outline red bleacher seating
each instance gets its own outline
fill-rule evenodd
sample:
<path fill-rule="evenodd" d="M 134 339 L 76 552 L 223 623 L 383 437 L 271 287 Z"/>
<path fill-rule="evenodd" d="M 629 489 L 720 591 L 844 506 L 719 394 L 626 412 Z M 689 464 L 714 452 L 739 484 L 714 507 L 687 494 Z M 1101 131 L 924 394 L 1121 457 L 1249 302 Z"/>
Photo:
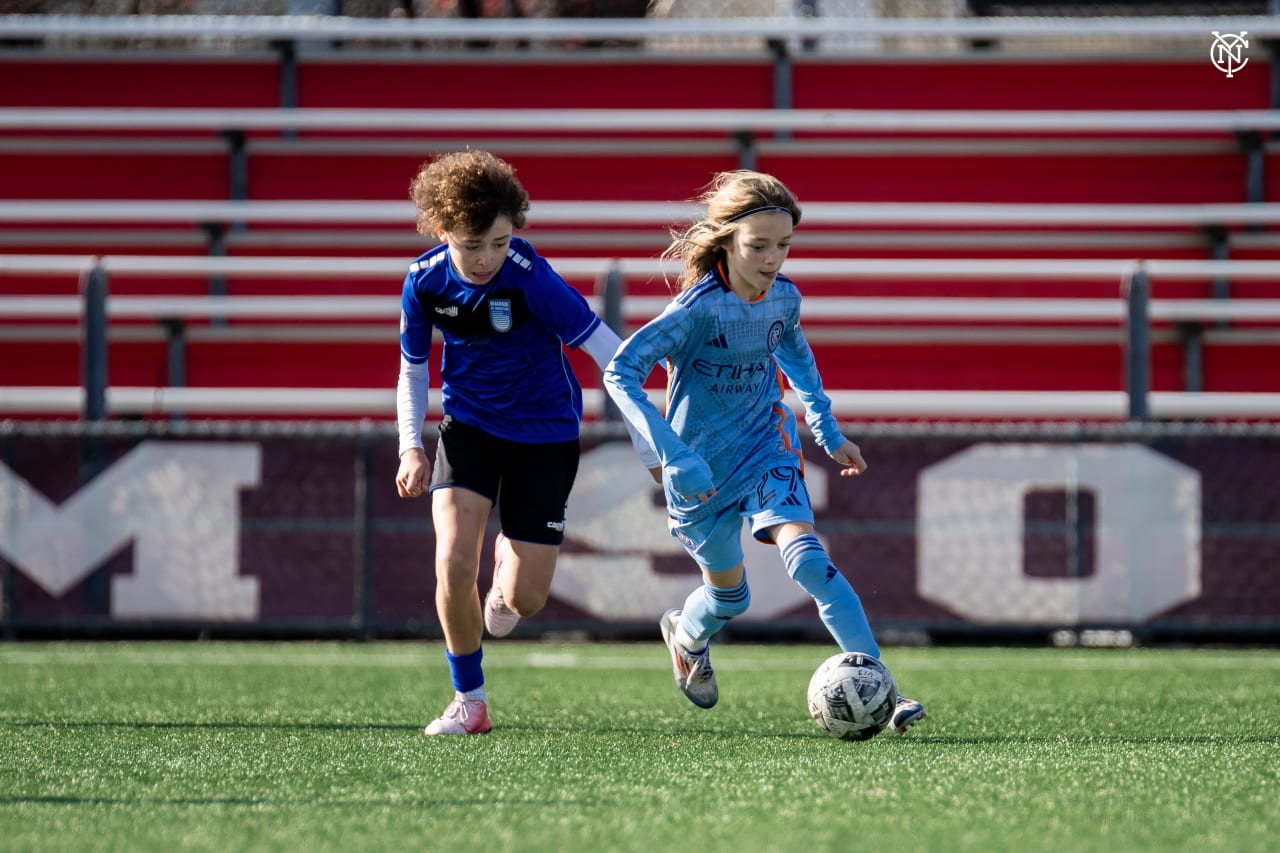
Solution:
<path fill-rule="evenodd" d="M 534 200 L 610 201 L 619 199 L 685 200 L 714 172 L 738 167 L 732 154 L 570 154 L 512 153 L 499 142 L 485 147 L 514 163 L 518 176 Z M 250 199 L 306 200 L 321 197 L 374 200 L 407 198 L 408 185 L 422 162 L 440 150 L 435 146 L 418 153 L 381 153 L 354 146 L 348 153 L 316 153 L 279 147 L 268 153 L 256 153 L 251 145 L 248 163 Z"/>
<path fill-rule="evenodd" d="M 761 170 L 785 176 L 799 198 L 814 201 L 982 202 L 989 203 L 1207 203 L 1242 200 L 1246 184 L 1244 159 L 1239 152 L 1224 150 L 1213 153 L 1164 152 L 1157 149 L 1142 153 L 1021 154 L 995 156 L 979 153 L 952 153 L 813 156 L 805 153 L 789 155 L 762 155 L 757 162 Z"/>
<path fill-rule="evenodd" d="M 1029 142 L 1015 153 L 986 153 L 977 136 L 953 137 L 951 149 L 806 151 L 804 133 L 783 141 L 766 137 L 755 163 L 787 180 L 803 201 L 944 202 L 1240 203 L 1245 199 L 1246 163 L 1232 136 L 1225 134 L 1128 135 L 1111 151 L 1090 133 L 1077 153 L 1004 133 L 997 140 Z M 384 60 L 304 55 L 298 65 L 298 107 L 495 108 L 766 108 L 774 101 L 768 60 L 552 57 L 494 61 L 490 56 Z M 1270 105 L 1267 69 L 1229 81 L 1208 71 L 1206 60 L 1060 61 L 986 57 L 946 61 L 840 60 L 801 57 L 794 60 L 792 106 L 807 109 L 1163 109 L 1194 110 L 1261 109 Z M 348 134 L 301 133 L 296 143 L 259 131 L 248 137 L 248 198 L 402 200 L 417 165 L 444 144 L 482 143 L 511 160 L 535 200 L 688 200 L 717 171 L 738 165 L 730 140 L 717 150 L 705 134 L 682 137 L 700 146 L 655 146 L 651 150 L 535 151 L 502 134 L 369 134 L 366 141 L 398 141 L 396 146 L 361 145 Z M 1123 347 L 1118 332 L 1114 343 L 1009 344 L 827 343 L 816 347 L 828 386 L 866 389 L 1109 390 L 1123 387 Z M 281 69 L 273 56 L 248 59 L 58 58 L 0 55 L 0 106 L 278 107 Z M 0 185 L 8 198 L 226 199 L 230 191 L 229 160 L 222 137 L 210 133 L 136 134 L 137 148 L 116 144 L 105 150 L 13 145 L 0 152 Z M 294 385 L 388 387 L 394 380 L 395 342 L 392 328 L 386 342 L 287 346 L 207 341 L 189 344 L 187 381 L 192 385 Z M 848 233 L 892 230 L 807 227 L 797 237 L 795 257 L 1015 257 L 1210 258 L 1209 238 L 1186 229 L 1160 247 L 1135 228 L 1135 246 L 1091 243 L 1084 228 L 1075 247 L 880 247 L 871 242 L 837 248 L 806 248 Z M 1206 390 L 1280 391 L 1280 373 L 1274 344 L 1214 344 L 1204 352 Z M 0 342 L 1 384 L 75 385 L 81 380 L 76 343 Z M 165 350 L 158 341 L 112 342 L 109 380 L 115 384 L 165 384 Z M 1055 282 L 965 282 L 964 294 L 993 296 L 1112 296 L 1119 283 Z M 800 283 L 815 295 L 956 295 L 957 283 Z M 233 234 L 229 251 L 241 254 L 382 254 L 410 258 L 420 248 L 404 239 L 344 251 L 341 236 L 366 227 L 354 222 L 323 249 L 239 247 Z M 1153 352 L 1153 389 L 1182 390 L 1182 354 L 1166 327 Z M 95 223 L 67 229 L 64 251 L 122 253 L 120 246 L 94 243 Z M 119 281 L 124 292 L 199 292 L 199 280 Z M 312 292 L 313 282 L 235 281 L 231 293 Z M 1157 283 L 1155 296 L 1209 297 L 1211 282 Z M 550 257 L 615 254 L 606 247 L 558 242 Z M 0 279 L 6 292 L 69 292 L 75 283 L 22 284 Z M 46 241 L 24 249 L 14 228 L 0 251 L 55 252 Z M 324 282 L 324 292 L 370 293 L 369 282 Z M 1268 198 L 1280 198 L 1280 163 L 1266 170 Z M 1277 248 L 1254 244 L 1237 257 L 1280 258 Z M 1273 295 L 1273 288 L 1242 282 L 1233 293 Z M 662 281 L 634 282 L 632 292 L 664 293 Z M 165 245 L 130 245 L 126 251 L 190 252 Z M 594 366 L 574 356 L 586 384 L 596 384 Z M 881 134 L 864 140 L 892 144 L 898 137 Z M 267 235 L 284 227 L 253 227 L 249 233 Z M 351 147 L 306 145 L 321 138 Z M 165 151 L 160 136 L 184 142 Z M 400 282 L 392 279 L 383 290 L 394 295 Z"/>
<path fill-rule="evenodd" d="M 1266 109 L 1270 104 L 1270 82 L 1268 73 L 1228 78 L 1208 70 L 1206 62 L 1199 59 L 1165 59 L 1144 57 L 1126 61 L 1113 58 L 1050 58 L 1004 57 L 987 55 L 953 60 L 906 60 L 893 58 L 860 60 L 797 60 L 793 69 L 795 108 L 861 109 L 1101 110 L 1177 110 Z"/>
<path fill-rule="evenodd" d="M 0 72 L 7 84 L 0 88 L 0 107 L 144 107 L 161 108 L 184 107 L 279 107 L 280 85 L 280 64 L 268 55 L 251 60 L 221 56 L 198 56 L 188 59 L 161 58 L 135 54 L 108 54 L 81 58 L 57 54 L 24 54 L 0 55 Z"/>
<path fill-rule="evenodd" d="M 94 152 L 87 150 L 55 151 L 22 154 L 6 153 L 0 157 L 0 184 L 8 198 L 57 200 L 104 199 L 168 200 L 228 198 L 229 193 L 229 173 L 226 152 L 213 150 L 197 154 L 173 151 L 128 151 Z"/>

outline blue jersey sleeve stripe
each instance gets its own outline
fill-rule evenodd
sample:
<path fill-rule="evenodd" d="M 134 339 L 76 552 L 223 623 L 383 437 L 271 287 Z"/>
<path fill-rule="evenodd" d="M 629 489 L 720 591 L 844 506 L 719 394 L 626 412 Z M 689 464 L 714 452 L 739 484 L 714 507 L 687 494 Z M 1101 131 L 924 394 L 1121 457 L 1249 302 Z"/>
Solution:
<path fill-rule="evenodd" d="M 440 251 L 438 246 L 437 249 L 425 255 L 409 265 L 409 273 L 415 273 L 424 272 L 434 267 L 447 257 L 447 252 Z"/>
<path fill-rule="evenodd" d="M 535 255 L 532 247 L 528 242 L 518 238 L 512 238 L 507 253 L 507 257 L 520 267 L 527 271 L 533 269 L 533 261 L 530 256 Z"/>
<path fill-rule="evenodd" d="M 581 345 L 603 322 L 599 316 L 592 313 L 592 320 L 588 325 L 586 329 L 571 340 L 565 342 L 567 346 L 575 348 Z"/>

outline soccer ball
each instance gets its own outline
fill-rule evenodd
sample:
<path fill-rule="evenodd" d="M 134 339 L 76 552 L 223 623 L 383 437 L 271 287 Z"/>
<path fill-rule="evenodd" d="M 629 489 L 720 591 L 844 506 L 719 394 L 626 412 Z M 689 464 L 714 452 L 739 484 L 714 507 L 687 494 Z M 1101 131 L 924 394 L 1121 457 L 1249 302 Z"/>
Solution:
<path fill-rule="evenodd" d="M 874 737 L 888 724 L 895 709 L 897 698 L 896 684 L 889 670 L 875 657 L 859 652 L 842 652 L 827 659 L 815 671 L 809 683 L 807 696 L 810 715 L 825 732 L 833 737 L 848 740 L 864 740 Z"/>

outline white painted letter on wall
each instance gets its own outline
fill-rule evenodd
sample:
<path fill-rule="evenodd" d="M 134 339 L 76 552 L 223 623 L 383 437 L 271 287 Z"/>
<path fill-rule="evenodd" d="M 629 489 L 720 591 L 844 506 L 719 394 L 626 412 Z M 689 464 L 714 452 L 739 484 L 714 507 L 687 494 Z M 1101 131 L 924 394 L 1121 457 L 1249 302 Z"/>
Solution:
<path fill-rule="evenodd" d="M 918 507 L 918 590 L 921 596 L 976 622 L 1012 624 L 1064 624 L 1141 621 L 1173 606 L 1198 597 L 1200 590 L 1200 477 L 1197 471 L 1141 445 L 979 444 L 927 469 L 920 475 Z M 1024 499 L 1033 490 L 1091 490 L 1096 496 L 1095 571 L 1086 578 L 1032 578 L 1023 573 Z"/>
<path fill-rule="evenodd" d="M 239 489 L 260 483 L 260 448 L 255 444 L 142 442 L 58 508 L 4 465 L 0 465 L 0 553 L 51 595 L 59 597 L 132 540 L 134 544 L 133 575 L 112 577 L 111 616 L 121 618 L 257 619 L 259 610 L 258 579 L 239 576 Z"/>

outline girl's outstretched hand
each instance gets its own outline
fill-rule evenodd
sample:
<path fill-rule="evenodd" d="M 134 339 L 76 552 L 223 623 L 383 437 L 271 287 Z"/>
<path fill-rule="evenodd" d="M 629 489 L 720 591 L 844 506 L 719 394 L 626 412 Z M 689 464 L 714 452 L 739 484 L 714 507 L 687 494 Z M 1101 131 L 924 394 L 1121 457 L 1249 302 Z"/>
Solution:
<path fill-rule="evenodd" d="M 846 440 L 844 444 L 829 453 L 830 457 L 843 467 L 839 475 L 845 477 L 856 476 L 864 472 L 868 466 L 861 453 L 859 446 L 851 441 Z"/>

